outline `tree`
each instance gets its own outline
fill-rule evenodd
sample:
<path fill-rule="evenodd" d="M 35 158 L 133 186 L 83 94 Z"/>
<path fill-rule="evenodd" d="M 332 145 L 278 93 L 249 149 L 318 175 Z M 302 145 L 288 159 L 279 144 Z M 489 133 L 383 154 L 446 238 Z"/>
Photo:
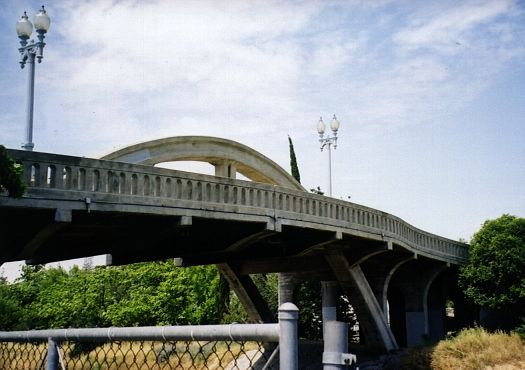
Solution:
<path fill-rule="evenodd" d="M 218 293 L 219 275 L 215 266 L 199 266 L 183 268 L 176 267 L 172 261 L 138 263 L 126 266 L 99 267 L 86 270 L 74 267 L 68 271 L 58 268 L 43 268 L 43 266 L 24 266 L 21 277 L 10 285 L 0 279 L 0 330 L 17 330 L 72 327 L 137 326 L 154 325 L 214 324 L 219 322 L 219 297 Z"/>
<path fill-rule="evenodd" d="M 482 227 L 473 237 L 470 248 L 470 255 L 469 262 L 460 270 L 460 283 L 464 290 L 466 296 L 475 303 L 484 307 L 497 310 L 512 311 L 514 317 L 525 314 L 525 219 L 509 215 L 504 215 L 494 220 L 487 220 Z"/>
<path fill-rule="evenodd" d="M 293 144 L 292 140 L 289 135 L 288 137 L 289 143 L 290 157 L 291 174 L 300 184 L 300 175 L 298 167 L 295 153 Z"/>
<path fill-rule="evenodd" d="M 4 146 L 0 145 L 0 191 L 7 191 L 9 196 L 15 198 L 20 198 L 24 193 L 26 189 L 25 185 L 23 182 L 22 177 L 23 169 L 21 165 L 17 163 L 12 159 Z"/>

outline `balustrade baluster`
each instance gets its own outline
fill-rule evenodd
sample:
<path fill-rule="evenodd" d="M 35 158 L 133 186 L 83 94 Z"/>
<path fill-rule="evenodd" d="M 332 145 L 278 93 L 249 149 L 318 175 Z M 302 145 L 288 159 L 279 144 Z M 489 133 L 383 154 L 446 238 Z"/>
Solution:
<path fill-rule="evenodd" d="M 121 172 L 119 176 L 118 183 L 118 193 L 121 194 L 126 194 L 126 196 L 129 192 L 128 191 L 127 177 L 126 173 L 122 172 Z"/>
<path fill-rule="evenodd" d="M 77 190 L 81 191 L 85 191 L 86 189 L 86 169 L 84 168 L 78 168 L 77 175 Z"/>
<path fill-rule="evenodd" d="M 195 200 L 200 201 L 204 200 L 203 199 L 202 183 L 201 182 L 197 182 L 196 187 Z"/>
<path fill-rule="evenodd" d="M 135 195 L 140 194 L 141 190 L 139 190 L 139 186 L 138 175 L 134 173 L 134 174 L 131 175 L 131 184 L 130 191 L 131 195 Z"/>
<path fill-rule="evenodd" d="M 23 164 L 22 162 L 23 172 L 23 182 L 28 186 L 33 186 L 32 183 L 32 176 L 34 165 L 29 162 L 24 162 Z"/>
<path fill-rule="evenodd" d="M 161 187 L 161 178 L 158 176 L 156 176 L 154 181 L 155 185 L 154 188 L 154 196 L 158 197 L 162 196 Z"/>
<path fill-rule="evenodd" d="M 67 166 L 63 167 L 62 174 L 62 187 L 67 190 L 72 189 L 73 185 L 73 181 L 72 176 L 73 172 L 71 168 L 72 167 Z"/>
<path fill-rule="evenodd" d="M 168 198 L 171 198 L 173 193 L 172 185 L 172 181 L 171 178 L 167 177 L 169 178 L 165 178 L 163 190 L 163 194 Z"/>

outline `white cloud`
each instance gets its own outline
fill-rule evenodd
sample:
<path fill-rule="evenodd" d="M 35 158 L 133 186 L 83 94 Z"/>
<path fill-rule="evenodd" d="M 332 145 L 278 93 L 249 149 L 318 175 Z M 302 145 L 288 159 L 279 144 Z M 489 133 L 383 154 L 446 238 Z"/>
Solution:
<path fill-rule="evenodd" d="M 393 40 L 402 45 L 409 50 L 420 48 L 427 48 L 454 51 L 456 43 L 461 43 L 467 32 L 472 30 L 479 26 L 486 24 L 499 16 L 504 15 L 512 8 L 513 2 L 502 0 L 499 1 L 468 2 L 443 9 L 444 8 L 435 9 L 436 14 L 428 14 L 426 19 L 416 19 L 410 26 L 394 35 Z"/>
<path fill-rule="evenodd" d="M 39 83 L 46 85 L 47 95 L 40 95 L 39 121 L 50 118 L 34 127 L 40 136 L 49 134 L 53 137 L 36 146 L 84 155 L 102 152 L 112 147 L 160 136 L 196 133 L 229 137 L 246 142 L 257 141 L 263 132 L 269 137 L 280 135 L 282 130 L 301 131 L 314 129 L 316 116 L 337 113 L 351 118 L 363 131 L 421 123 L 466 104 L 482 90 L 509 59 L 521 55 L 515 17 L 516 6 L 509 2 L 464 3 L 460 5 L 406 6 L 393 17 L 383 10 L 394 7 L 391 3 L 330 2 L 160 1 L 141 2 L 101 0 L 97 1 L 54 3 L 51 9 L 53 21 L 45 54 L 45 73 L 38 73 Z M 72 28 L 72 20 L 83 26 Z M 460 36 L 461 46 L 454 43 Z"/>
<path fill-rule="evenodd" d="M 47 8 L 52 20 L 43 63 L 38 65 L 35 113 L 35 138 L 36 150 L 91 156 L 101 155 L 118 147 L 164 136 L 183 135 L 205 135 L 227 137 L 253 147 L 288 168 L 286 133 L 293 137 L 306 187 L 323 186 L 327 159 L 318 152 L 315 127 L 319 114 L 327 118 L 335 112 L 341 120 L 341 144 L 334 157 L 334 172 L 338 163 L 362 163 L 338 178 L 336 187 L 359 194 L 358 183 L 374 183 L 378 193 L 369 197 L 388 203 L 389 191 L 383 180 L 373 181 L 389 157 L 374 162 L 373 144 L 382 138 L 412 133 L 412 126 L 434 124 L 447 120 L 454 112 L 473 104 L 510 68 L 523 63 L 525 32 L 523 4 L 509 1 L 440 1 L 436 2 L 352 1 L 165 1 L 100 0 L 77 2 L 51 2 Z M 0 141 L 17 148 L 23 136 L 23 125 L 12 123 L 24 121 L 25 74 L 17 67 L 16 40 L 2 35 L 0 42 L 6 53 L 1 55 Z M 6 24 L 20 15 L 20 2 L 10 2 L 0 17 Z M 410 196 L 402 196 L 403 182 L 394 185 L 397 204 L 411 203 Z M 416 158 L 404 158 L 401 162 L 411 163 Z M 368 163 L 378 166 L 372 170 Z"/>
<path fill-rule="evenodd" d="M 358 40 L 346 39 L 342 32 L 336 31 L 316 37 L 314 41 L 314 50 L 306 67 L 313 76 L 325 78 L 335 73 L 340 72 L 342 68 L 351 68 L 352 59 L 356 53 L 359 44 Z"/>

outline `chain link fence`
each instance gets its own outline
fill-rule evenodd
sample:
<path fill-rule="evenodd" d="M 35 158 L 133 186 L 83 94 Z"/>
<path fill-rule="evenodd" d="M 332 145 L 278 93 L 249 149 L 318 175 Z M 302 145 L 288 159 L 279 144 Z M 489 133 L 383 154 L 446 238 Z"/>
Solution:
<path fill-rule="evenodd" d="M 279 323 L 269 324 L 243 324 L 184 326 L 108 328 L 60 329 L 0 332 L 0 370 L 31 370 L 35 369 L 58 370 L 79 370 L 84 369 L 109 370 L 124 369 L 147 370 L 151 369 L 208 370 L 298 370 L 298 345 L 297 330 L 298 310 L 296 306 L 290 303 L 284 303 L 279 309 Z"/>
<path fill-rule="evenodd" d="M 188 370 L 231 370 L 238 369 L 275 370 L 279 368 L 276 353 L 277 344 L 251 341 L 121 341 L 103 342 L 91 341 L 87 342 L 71 341 L 57 342 L 58 369 L 79 370 L 105 369 L 110 370 L 122 369 L 151 370 L 173 369 Z M 0 369 L 9 370 L 46 369 L 48 362 L 48 341 L 37 341 L 24 343 L 10 342 L 0 342 Z"/>

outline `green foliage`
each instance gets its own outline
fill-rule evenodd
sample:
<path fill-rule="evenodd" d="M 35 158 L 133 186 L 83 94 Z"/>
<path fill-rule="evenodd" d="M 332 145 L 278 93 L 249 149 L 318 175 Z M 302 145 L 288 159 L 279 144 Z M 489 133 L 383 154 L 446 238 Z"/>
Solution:
<path fill-rule="evenodd" d="M 66 327 L 137 326 L 217 323 L 219 319 L 219 297 L 218 293 L 219 275 L 214 266 L 203 266 L 187 268 L 177 268 L 171 261 L 146 263 L 117 267 L 104 267 L 85 270 L 74 268 L 67 272 L 60 268 L 45 269 L 41 266 L 24 266 L 22 277 L 12 284 L 0 283 L 0 330 L 53 328 Z"/>
<path fill-rule="evenodd" d="M 22 180 L 23 168 L 20 164 L 16 163 L 9 155 L 5 147 L 0 144 L 0 191 L 7 191 L 9 196 L 14 198 L 18 198 L 22 197 L 26 189 L 26 187 Z"/>
<path fill-rule="evenodd" d="M 300 309 L 298 328 L 299 335 L 301 338 L 312 339 L 318 339 L 322 338 L 322 302 L 321 283 L 314 281 L 304 281 L 298 288 L 296 294 L 297 305 Z"/>
<path fill-rule="evenodd" d="M 12 330 L 17 329 L 15 325 L 18 321 L 19 316 L 21 315 L 19 303 L 9 286 L 4 281 L 0 285 L 0 330 Z"/>
<path fill-rule="evenodd" d="M 278 273 L 269 273 L 267 274 L 257 274 L 251 275 L 252 279 L 257 287 L 261 295 L 267 304 L 271 312 L 276 314 L 278 310 Z"/>
<path fill-rule="evenodd" d="M 235 294 L 231 294 L 228 304 L 227 309 L 221 317 L 221 323 L 249 323 L 249 318 L 247 313 L 242 304 L 238 298 Z"/>
<path fill-rule="evenodd" d="M 481 228 L 474 236 L 471 243 L 469 263 L 460 270 L 460 283 L 467 297 L 478 305 L 494 309 L 512 310 L 515 316 L 523 315 L 525 311 L 525 219 L 508 215 L 504 215 L 497 219 L 486 221 Z"/>
<path fill-rule="evenodd" d="M 290 159 L 291 173 L 294 178 L 300 183 L 300 175 L 297 163 L 297 161 L 293 144 L 292 140 L 289 135 L 288 137 L 289 143 Z"/>

